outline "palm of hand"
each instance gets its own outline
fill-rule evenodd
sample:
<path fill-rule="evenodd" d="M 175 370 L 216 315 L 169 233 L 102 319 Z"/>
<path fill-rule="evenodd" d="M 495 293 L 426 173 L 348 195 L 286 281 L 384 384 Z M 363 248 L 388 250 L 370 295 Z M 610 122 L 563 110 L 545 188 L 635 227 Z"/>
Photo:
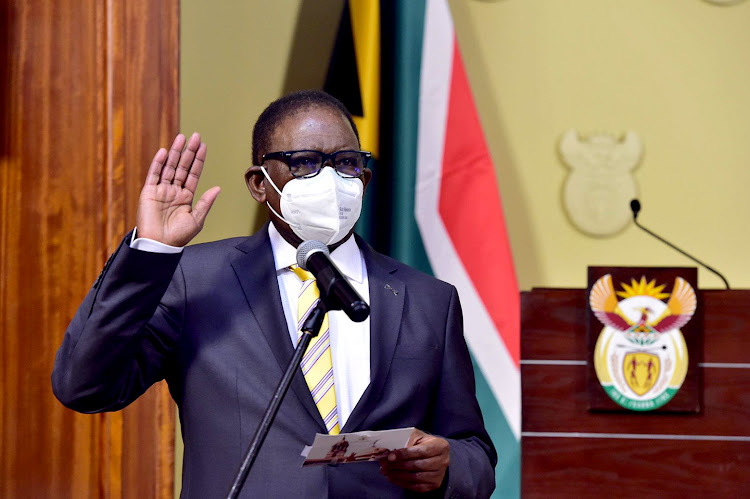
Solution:
<path fill-rule="evenodd" d="M 184 246 L 201 230 L 208 212 L 219 192 L 218 186 L 210 189 L 192 206 L 198 181 L 202 171 L 206 153 L 206 146 L 200 142 L 200 136 L 194 133 L 183 152 L 186 137 L 177 135 L 169 153 L 164 149 L 160 149 L 155 156 L 149 169 L 148 177 L 140 195 L 137 218 L 138 236 L 151 239 L 173 246 Z"/>

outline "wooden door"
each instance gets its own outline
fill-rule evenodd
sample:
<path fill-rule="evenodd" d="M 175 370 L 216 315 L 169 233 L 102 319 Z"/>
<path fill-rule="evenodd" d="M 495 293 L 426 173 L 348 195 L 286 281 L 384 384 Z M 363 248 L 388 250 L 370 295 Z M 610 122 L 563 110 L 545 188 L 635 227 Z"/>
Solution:
<path fill-rule="evenodd" d="M 0 9 L 0 263 L 0 497 L 171 497 L 173 493 L 174 408 L 164 384 L 160 384 L 123 412 L 97 415 L 81 415 L 64 408 L 51 393 L 50 374 L 65 328 L 111 252 L 134 223 L 137 197 L 151 157 L 159 146 L 169 144 L 178 127 L 178 0 L 117 2 L 113 0 L 7 0 Z"/>

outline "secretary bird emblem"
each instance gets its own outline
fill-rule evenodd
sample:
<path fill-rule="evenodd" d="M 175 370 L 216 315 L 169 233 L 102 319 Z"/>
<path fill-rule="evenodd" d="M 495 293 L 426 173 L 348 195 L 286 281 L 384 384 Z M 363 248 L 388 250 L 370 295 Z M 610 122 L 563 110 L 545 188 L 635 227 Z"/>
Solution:
<path fill-rule="evenodd" d="M 616 292 L 611 274 L 606 274 L 596 281 L 589 295 L 589 304 L 594 315 L 604 326 L 597 340 L 594 357 L 595 369 L 600 382 L 607 393 L 618 404 L 629 409 L 643 411 L 656 409 L 669 401 L 680 388 L 687 372 L 688 354 L 684 338 L 680 330 L 690 321 L 697 307 L 696 295 L 691 285 L 681 277 L 676 277 L 670 294 L 663 292 L 665 284 L 657 285 L 655 280 L 647 281 L 645 275 L 638 281 L 632 278 L 630 284 L 621 283 L 622 290 Z"/>

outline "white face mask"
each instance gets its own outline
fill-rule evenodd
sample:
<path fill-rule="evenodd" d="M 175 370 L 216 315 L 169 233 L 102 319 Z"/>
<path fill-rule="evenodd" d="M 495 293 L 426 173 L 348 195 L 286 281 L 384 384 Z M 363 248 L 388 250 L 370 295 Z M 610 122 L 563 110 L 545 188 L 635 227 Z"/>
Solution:
<path fill-rule="evenodd" d="M 303 241 L 312 240 L 320 241 L 327 245 L 332 245 L 342 240 L 352 229 L 360 216 L 363 196 L 363 183 L 360 178 L 342 178 L 330 167 L 324 167 L 316 176 L 309 178 L 295 178 L 285 184 L 281 192 L 266 171 L 265 167 L 261 167 L 263 173 L 280 197 L 281 201 L 280 205 L 283 216 L 276 212 L 267 201 L 266 203 L 273 213 L 289 225 L 293 232 Z"/>

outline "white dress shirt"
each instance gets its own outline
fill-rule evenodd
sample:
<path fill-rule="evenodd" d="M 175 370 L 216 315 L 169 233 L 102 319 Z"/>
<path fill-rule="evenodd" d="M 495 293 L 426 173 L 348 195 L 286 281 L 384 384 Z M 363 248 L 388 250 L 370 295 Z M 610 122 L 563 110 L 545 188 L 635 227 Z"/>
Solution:
<path fill-rule="evenodd" d="M 329 330 L 336 397 L 340 428 L 344 426 L 354 408 L 370 382 L 370 318 L 356 324 L 342 311 L 329 311 Z M 298 295 L 303 283 L 288 267 L 296 263 L 296 249 L 285 240 L 271 223 L 268 230 L 274 258 L 277 278 L 290 341 L 296 348 L 298 333 L 296 328 Z M 330 258 L 364 300 L 369 303 L 369 283 L 364 259 L 352 236 L 330 254 Z M 182 248 L 167 245 L 145 238 L 136 238 L 135 230 L 130 245 L 134 249 L 151 252 L 172 253 L 182 252 Z"/>
<path fill-rule="evenodd" d="M 329 330 L 336 398 L 340 425 L 342 429 L 370 381 L 370 318 L 356 324 L 342 311 L 329 311 Z M 296 346 L 298 333 L 296 328 L 298 295 L 303 284 L 300 280 L 288 267 L 296 262 L 296 249 L 285 240 L 271 223 L 268 230 L 274 257 L 279 287 L 291 342 Z M 331 259 L 361 297 L 369 304 L 369 284 L 364 260 L 354 238 L 351 237 L 330 254 Z"/>

